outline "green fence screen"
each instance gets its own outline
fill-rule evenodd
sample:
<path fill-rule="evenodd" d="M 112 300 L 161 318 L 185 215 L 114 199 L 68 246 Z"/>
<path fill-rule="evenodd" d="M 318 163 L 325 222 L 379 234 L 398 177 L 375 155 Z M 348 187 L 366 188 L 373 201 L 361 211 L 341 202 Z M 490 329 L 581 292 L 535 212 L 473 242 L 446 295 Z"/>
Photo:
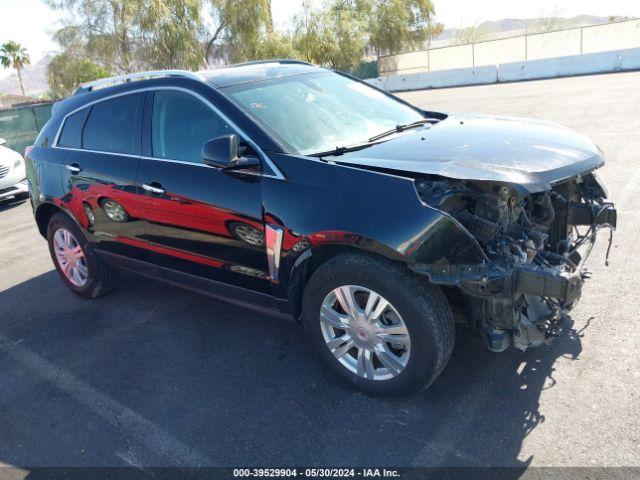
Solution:
<path fill-rule="evenodd" d="M 50 103 L 24 106 L 0 111 L 0 138 L 4 138 L 6 142 L 5 146 L 23 154 L 25 147 L 33 144 L 38 134 L 41 129 L 51 116 L 53 102 Z"/>
<path fill-rule="evenodd" d="M 378 61 L 373 61 L 371 62 L 366 62 L 360 63 L 358 67 L 354 71 L 350 72 L 352 75 L 361 79 L 367 79 L 374 78 L 378 77 Z"/>

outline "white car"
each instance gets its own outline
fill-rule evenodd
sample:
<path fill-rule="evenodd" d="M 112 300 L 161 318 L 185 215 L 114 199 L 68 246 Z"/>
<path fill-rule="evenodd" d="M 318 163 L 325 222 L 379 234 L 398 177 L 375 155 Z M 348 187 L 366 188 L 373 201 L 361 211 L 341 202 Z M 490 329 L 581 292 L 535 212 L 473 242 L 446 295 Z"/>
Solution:
<path fill-rule="evenodd" d="M 19 153 L 4 146 L 5 140 L 0 137 L 0 201 L 12 197 L 18 197 L 23 198 L 28 196 L 28 189 L 26 177 L 25 164 L 23 157 Z"/>

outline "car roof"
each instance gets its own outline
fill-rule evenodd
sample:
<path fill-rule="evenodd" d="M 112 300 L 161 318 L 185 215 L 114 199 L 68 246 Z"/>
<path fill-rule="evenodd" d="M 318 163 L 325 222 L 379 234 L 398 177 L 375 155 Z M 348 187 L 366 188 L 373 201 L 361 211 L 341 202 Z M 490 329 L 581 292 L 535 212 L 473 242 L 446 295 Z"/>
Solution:
<path fill-rule="evenodd" d="M 272 60 L 246 63 L 234 65 L 198 72 L 203 79 L 218 88 L 224 88 L 244 83 L 254 82 L 295 75 L 300 75 L 325 71 L 325 69 L 316 66 L 305 62 L 292 60 Z"/>
<path fill-rule="evenodd" d="M 276 78 L 322 72 L 327 70 L 303 61 L 286 59 L 251 62 L 227 66 L 214 69 L 196 72 L 177 70 L 168 70 L 141 72 L 115 77 L 106 78 L 87 83 L 78 88 L 73 95 L 54 104 L 53 115 L 57 117 L 58 113 L 65 114 L 86 104 L 114 94 L 124 93 L 142 86 L 147 87 L 154 84 L 149 82 L 160 81 L 167 78 L 181 78 L 193 80 L 204 83 L 215 89 L 222 89 L 240 84 L 261 81 Z"/>

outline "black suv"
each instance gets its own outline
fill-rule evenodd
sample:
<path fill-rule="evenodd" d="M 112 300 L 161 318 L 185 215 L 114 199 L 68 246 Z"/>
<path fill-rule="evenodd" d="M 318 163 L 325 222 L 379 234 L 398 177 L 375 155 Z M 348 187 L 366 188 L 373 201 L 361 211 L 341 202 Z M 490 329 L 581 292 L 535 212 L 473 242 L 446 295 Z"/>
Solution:
<path fill-rule="evenodd" d="M 55 267 L 71 291 L 94 299 L 114 287 L 117 269 L 129 270 L 266 312 L 302 320 L 310 339 L 328 365 L 354 385 L 371 394 L 408 394 L 430 385 L 447 364 L 454 344 L 454 320 L 464 321 L 481 334 L 490 350 L 501 351 L 512 345 L 522 350 L 545 343 L 580 296 L 586 257 L 600 227 L 614 228 L 617 215 L 595 170 L 603 165 L 603 154 L 589 139 L 551 123 L 502 117 L 455 115 L 423 110 L 345 74 L 294 61 L 272 61 L 239 65 L 198 73 L 175 71 L 150 72 L 94 82 L 55 106 L 53 115 L 26 156 L 29 186 L 37 226 L 47 240 Z"/>

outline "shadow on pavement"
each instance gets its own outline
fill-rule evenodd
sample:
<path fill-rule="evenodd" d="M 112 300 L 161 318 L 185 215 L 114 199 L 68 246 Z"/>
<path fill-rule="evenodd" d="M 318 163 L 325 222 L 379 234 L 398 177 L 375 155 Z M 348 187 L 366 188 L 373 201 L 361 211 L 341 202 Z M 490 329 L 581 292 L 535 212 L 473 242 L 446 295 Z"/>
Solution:
<path fill-rule="evenodd" d="M 0 212 L 2 212 L 10 210 L 21 205 L 27 201 L 27 199 L 21 198 L 10 198 L 12 199 L 4 200 L 0 200 Z"/>
<path fill-rule="evenodd" d="M 429 390 L 411 398 L 373 399 L 353 391 L 324 369 L 306 345 L 300 325 L 267 317 L 170 286 L 132 276 L 123 276 L 119 289 L 106 297 L 92 301 L 81 300 L 68 291 L 52 270 L 0 293 L 0 408 L 4 426 L 0 430 L 0 462 L 19 467 L 56 466 L 280 466 L 284 465 L 349 466 L 491 466 L 526 467 L 531 460 L 518 458 L 523 439 L 546 418 L 539 408 L 540 391 L 554 387 L 554 365 L 560 357 L 576 360 L 581 350 L 581 333 L 568 326 L 553 345 L 522 353 L 514 350 L 494 355 L 464 329 L 459 329 L 455 352 L 448 367 Z"/>

